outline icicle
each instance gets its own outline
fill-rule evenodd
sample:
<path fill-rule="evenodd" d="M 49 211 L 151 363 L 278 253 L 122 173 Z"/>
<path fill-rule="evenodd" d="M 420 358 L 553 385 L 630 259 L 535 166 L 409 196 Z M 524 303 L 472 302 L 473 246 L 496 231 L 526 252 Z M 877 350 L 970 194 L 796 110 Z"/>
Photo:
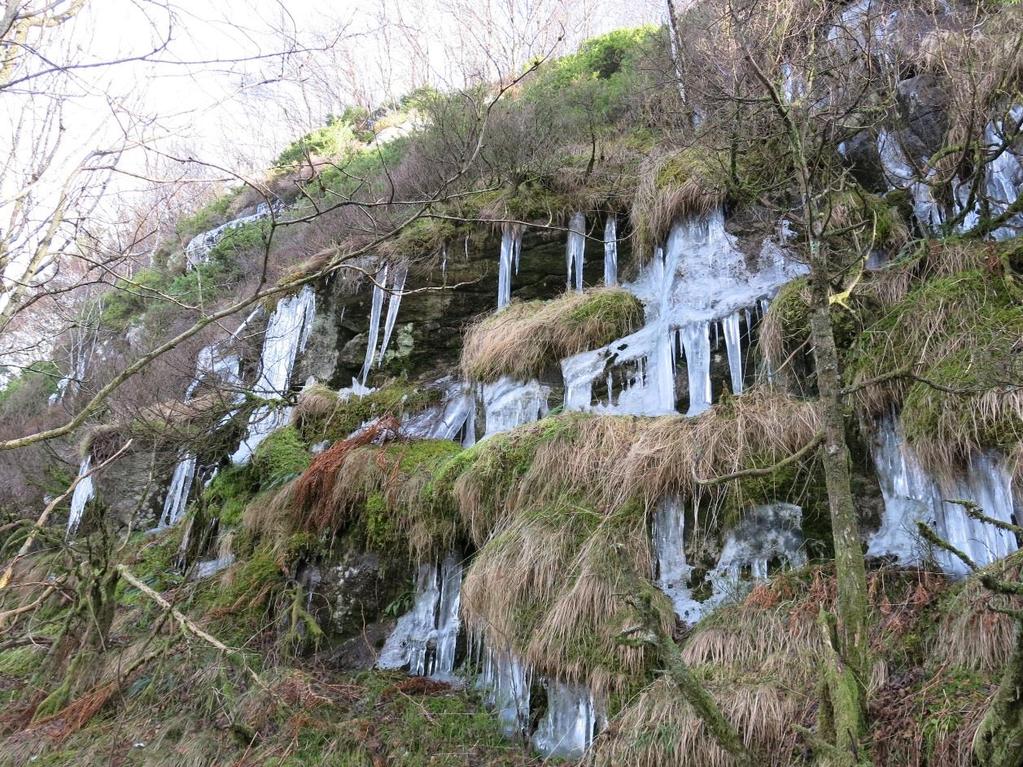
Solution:
<path fill-rule="evenodd" d="M 679 618 L 689 624 L 695 623 L 701 615 L 702 607 L 693 597 L 688 584 L 693 568 L 687 562 L 684 547 L 684 508 L 679 498 L 671 497 L 662 500 L 653 516 L 651 525 L 652 547 L 657 567 L 656 586 L 669 597 Z"/>
<path fill-rule="evenodd" d="M 175 525 L 184 515 L 189 495 L 194 479 L 196 468 L 196 456 L 186 454 L 178 463 L 174 471 L 163 506 L 163 510 L 158 525 L 158 529 L 164 528 Z"/>
<path fill-rule="evenodd" d="M 522 237 L 522 226 L 512 223 L 504 223 L 502 231 L 502 236 L 499 267 L 498 309 L 502 308 L 510 302 L 511 296 L 512 270 L 517 274 L 520 257 Z"/>
<path fill-rule="evenodd" d="M 613 213 L 608 215 L 605 227 L 604 236 L 604 282 L 605 286 L 616 286 L 618 283 L 618 266 L 616 217 Z"/>
<path fill-rule="evenodd" d="M 69 540 L 74 537 L 85 511 L 87 505 L 95 496 L 95 488 L 93 478 L 88 475 L 91 469 L 91 455 L 87 455 L 80 464 L 79 477 L 83 477 L 76 486 L 71 498 L 66 537 Z"/>
<path fill-rule="evenodd" d="M 722 319 L 733 395 L 742 393 L 744 380 L 742 362 L 743 364 L 741 341 L 740 314 L 736 312 Z"/>
<path fill-rule="evenodd" d="M 708 409 L 711 403 L 709 321 L 689 323 L 681 328 L 685 352 L 689 387 L 689 408 L 686 415 L 694 416 Z"/>
<path fill-rule="evenodd" d="M 573 286 L 573 274 L 575 290 L 582 292 L 583 288 L 583 274 L 585 251 L 586 227 L 586 220 L 583 212 L 576 212 L 570 218 L 566 252 L 567 276 L 567 286 L 570 290 Z"/>
<path fill-rule="evenodd" d="M 380 321 L 384 298 L 389 265 L 385 264 L 378 269 L 375 277 L 372 293 L 370 319 L 368 333 L 366 354 L 359 380 L 364 387 L 373 364 L 379 336 Z"/>
<path fill-rule="evenodd" d="M 483 691 L 485 704 L 494 710 L 503 731 L 508 737 L 519 737 L 528 732 L 530 721 L 529 713 L 531 684 L 528 671 L 520 660 L 508 654 L 492 650 L 481 638 L 477 638 L 474 643 L 480 656 L 481 668 L 477 686 Z"/>
<path fill-rule="evenodd" d="M 282 396 L 287 392 L 297 354 L 304 350 L 315 313 L 315 294 L 308 284 L 298 294 L 281 299 L 268 323 L 260 359 L 260 375 L 253 387 L 253 392 L 256 396 L 268 399 Z M 257 408 L 250 417 L 246 436 L 231 459 L 234 464 L 247 463 L 256 448 L 266 436 L 285 422 L 287 413 L 281 409 L 264 405 Z"/>
<path fill-rule="evenodd" d="M 542 755 L 571 759 L 580 758 L 596 736 L 601 719 L 591 692 L 583 686 L 563 683 L 555 680 L 545 680 L 547 695 L 547 710 L 533 737 L 533 744 Z"/>
<path fill-rule="evenodd" d="M 396 322 L 408 271 L 408 264 L 400 264 L 395 268 L 384 329 L 383 339 L 381 345 L 378 364 L 383 364 L 388 344 Z"/>
<path fill-rule="evenodd" d="M 399 618 L 396 627 L 386 641 L 377 663 L 378 667 L 388 669 L 407 667 L 411 675 L 449 678 L 454 671 L 456 643 L 460 626 L 459 607 L 462 572 L 461 561 L 450 553 L 440 565 L 421 565 L 417 579 L 415 602 L 411 611 Z"/>

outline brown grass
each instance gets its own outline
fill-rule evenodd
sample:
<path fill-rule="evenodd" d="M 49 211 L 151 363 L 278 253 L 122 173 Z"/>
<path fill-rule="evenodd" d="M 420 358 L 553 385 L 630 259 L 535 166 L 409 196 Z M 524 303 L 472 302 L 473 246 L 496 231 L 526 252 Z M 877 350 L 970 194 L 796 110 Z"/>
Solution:
<path fill-rule="evenodd" d="M 719 208 L 725 199 L 725 188 L 720 179 L 722 172 L 716 157 L 697 147 L 689 147 L 675 154 L 652 156 L 639 171 L 640 181 L 632 205 L 630 218 L 634 234 L 634 252 L 636 259 L 648 259 L 653 256 L 654 248 L 665 241 L 674 223 L 687 216 L 705 216 Z"/>
<path fill-rule="evenodd" d="M 617 288 L 594 288 L 581 293 L 571 291 L 552 301 L 513 303 L 498 313 L 483 318 L 467 331 L 462 352 L 461 366 L 466 378 L 490 383 L 505 375 L 522 381 L 535 378 L 564 358 L 587 350 L 601 347 L 636 330 L 643 322 L 643 309 L 639 301 L 628 292 Z"/>
<path fill-rule="evenodd" d="M 384 418 L 348 439 L 337 442 L 313 458 L 308 468 L 295 482 L 293 502 L 301 517 L 298 528 L 313 531 L 317 531 L 337 527 L 340 522 L 338 515 L 345 510 L 335 505 L 333 490 L 338 479 L 338 473 L 351 451 L 359 447 L 379 442 L 396 433 L 400 426 L 395 418 Z"/>

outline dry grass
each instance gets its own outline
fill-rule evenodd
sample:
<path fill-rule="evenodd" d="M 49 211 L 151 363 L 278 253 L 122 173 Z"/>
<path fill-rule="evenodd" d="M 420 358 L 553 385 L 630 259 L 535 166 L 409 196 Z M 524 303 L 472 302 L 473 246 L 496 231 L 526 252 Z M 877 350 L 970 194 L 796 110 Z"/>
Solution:
<path fill-rule="evenodd" d="M 773 389 L 753 388 L 739 398 L 718 404 L 694 419 L 681 416 L 645 417 L 597 416 L 565 414 L 492 437 L 469 451 L 452 488 L 460 511 L 477 544 L 481 546 L 511 513 L 529 504 L 553 502 L 566 493 L 580 498 L 604 514 L 636 498 L 648 506 L 669 495 L 713 505 L 729 494 L 735 505 L 744 505 L 742 483 L 731 482 L 705 488 L 696 481 L 746 469 L 770 465 L 794 453 L 811 441 L 820 429 L 820 413 L 813 403 L 790 398 Z M 799 468 L 804 471 L 811 460 Z"/>
<path fill-rule="evenodd" d="M 652 257 L 654 248 L 665 241 L 673 225 L 680 219 L 691 216 L 706 216 L 721 206 L 725 200 L 724 169 L 721 158 L 703 148 L 692 146 L 673 154 L 652 156 L 639 171 L 640 182 L 633 201 L 630 216 L 634 234 L 634 253 L 639 260 Z"/>
<path fill-rule="evenodd" d="M 476 555 L 464 581 L 462 607 L 469 630 L 484 635 L 492 649 L 517 655 L 538 672 L 565 681 L 586 684 L 599 695 L 626 690 L 646 678 L 653 660 L 650 648 L 627 646 L 617 641 L 617 635 L 634 614 L 624 597 L 651 575 L 652 566 L 643 508 L 636 503 L 604 515 L 568 498 L 547 507 L 522 509 Z M 664 596 L 649 587 L 663 633 L 669 633 L 674 625 L 674 612 Z"/>
<path fill-rule="evenodd" d="M 1011 617 L 991 611 L 992 606 L 1018 609 L 1023 608 L 1023 597 L 1007 597 L 994 595 L 982 585 L 975 576 L 964 582 L 959 590 L 942 610 L 931 652 L 931 662 L 994 674 L 1001 673 L 1015 646 L 1016 623 Z M 986 571 L 1016 582 L 1021 575 L 1021 560 L 1018 555 L 993 565 Z"/>
<path fill-rule="evenodd" d="M 551 301 L 514 303 L 496 314 L 485 317 L 467 330 L 462 353 L 461 367 L 467 378 L 487 382 L 495 381 L 505 375 L 522 381 L 535 378 L 564 358 L 587 350 L 601 347 L 636 330 L 643 322 L 642 304 L 628 292 L 617 288 L 596 288 L 581 293 L 571 292 Z"/>
<path fill-rule="evenodd" d="M 661 679 L 645 691 L 597 740 L 593 754 L 594 767 L 616 767 L 627 764 L 633 767 L 732 767 L 736 762 L 707 730 L 703 720 L 688 704 L 683 693 L 669 679 Z M 746 746 L 756 757 L 756 764 L 786 767 L 790 764 L 798 742 L 793 726 L 801 721 L 812 696 L 812 687 L 793 694 L 780 680 L 765 679 L 758 681 L 720 679 L 706 681 L 706 687 L 718 703 L 724 715 L 740 733 Z"/>
<path fill-rule="evenodd" d="M 340 515 L 346 510 L 335 505 L 333 490 L 339 479 L 339 473 L 351 451 L 359 447 L 380 442 L 397 433 L 400 425 L 394 418 L 384 418 L 345 440 L 337 442 L 313 458 L 308 468 L 295 482 L 293 502 L 302 517 L 298 527 L 310 531 L 319 531 L 338 527 L 341 522 Z"/>

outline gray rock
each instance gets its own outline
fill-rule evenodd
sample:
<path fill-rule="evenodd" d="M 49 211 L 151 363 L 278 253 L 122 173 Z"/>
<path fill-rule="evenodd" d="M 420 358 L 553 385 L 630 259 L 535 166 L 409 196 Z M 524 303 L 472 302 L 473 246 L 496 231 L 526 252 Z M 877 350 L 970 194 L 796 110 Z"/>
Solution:
<path fill-rule="evenodd" d="M 927 158 L 941 147 L 948 125 L 948 89 L 940 78 L 931 74 L 923 74 L 900 81 L 896 88 L 896 100 L 899 119 L 908 130 L 907 149 L 913 154 Z"/>

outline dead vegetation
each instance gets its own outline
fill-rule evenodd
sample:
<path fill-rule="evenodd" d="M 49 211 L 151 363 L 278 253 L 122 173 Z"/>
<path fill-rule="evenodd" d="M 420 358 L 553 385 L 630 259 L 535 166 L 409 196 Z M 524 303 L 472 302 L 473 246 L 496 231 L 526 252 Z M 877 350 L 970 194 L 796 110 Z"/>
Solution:
<path fill-rule="evenodd" d="M 492 382 L 504 376 L 524 381 L 539 377 L 562 359 L 584 351 L 599 348 L 638 329 L 643 324 L 642 304 L 629 292 L 616 288 L 596 288 L 581 293 L 570 292 L 550 302 L 515 302 L 496 314 L 485 317 L 466 332 L 460 367 L 467 378 L 484 382 Z"/>

